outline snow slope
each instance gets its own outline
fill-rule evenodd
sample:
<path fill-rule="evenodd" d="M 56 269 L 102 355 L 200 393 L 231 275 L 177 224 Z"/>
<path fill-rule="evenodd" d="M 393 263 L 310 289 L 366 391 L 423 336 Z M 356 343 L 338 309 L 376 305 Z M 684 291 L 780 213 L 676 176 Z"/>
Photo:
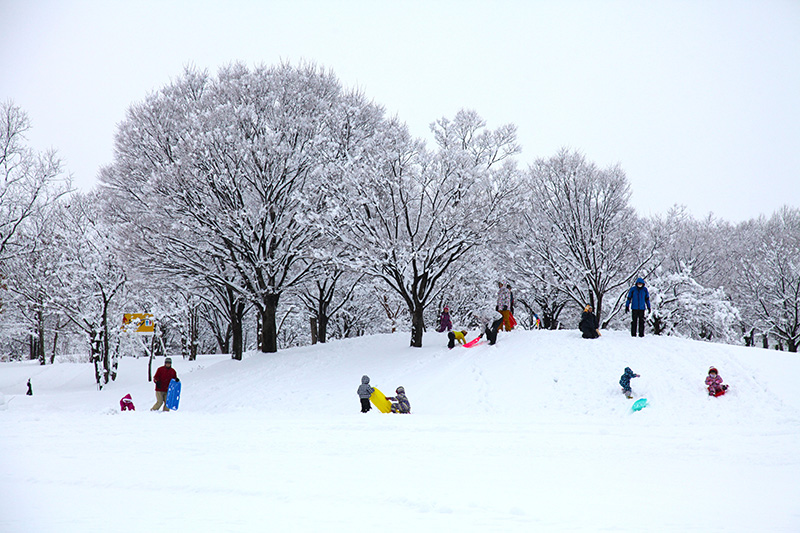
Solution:
<path fill-rule="evenodd" d="M 42 367 L 33 362 L 0 364 L 0 390 L 6 403 L 0 406 L 0 531 L 177 531 L 348 531 L 356 529 L 427 531 L 800 531 L 800 355 L 658 337 L 634 338 L 620 332 L 606 332 L 600 340 L 583 340 L 576 331 L 517 331 L 501 335 L 497 345 L 448 350 L 443 334 L 427 333 L 423 349 L 408 348 L 408 333 L 359 338 L 268 354 L 251 354 L 242 362 L 223 356 L 201 356 L 195 363 L 173 358 L 184 388 L 179 412 L 149 413 L 154 397 L 145 359 L 123 358 L 118 380 L 97 392 L 90 365 L 63 363 Z M 405 386 L 414 415 L 360 414 L 356 390 L 364 373 L 386 394 Z M 633 414 L 617 383 L 626 365 L 642 376 L 631 381 L 636 397 L 647 397 L 651 406 Z M 722 398 L 708 398 L 702 381 L 712 363 L 732 389 Z M 138 411 L 120 413 L 118 399 L 131 392 Z M 31 378 L 35 396 L 24 396 L 26 379 Z"/>

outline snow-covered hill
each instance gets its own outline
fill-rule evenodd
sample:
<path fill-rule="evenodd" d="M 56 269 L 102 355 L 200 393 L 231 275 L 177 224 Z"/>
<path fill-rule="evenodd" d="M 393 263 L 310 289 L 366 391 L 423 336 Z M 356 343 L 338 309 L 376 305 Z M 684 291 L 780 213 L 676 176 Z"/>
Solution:
<path fill-rule="evenodd" d="M 424 531 L 800 531 L 800 362 L 800 355 L 659 337 L 633 338 L 621 332 L 608 332 L 596 341 L 584 340 L 574 331 L 517 331 L 501 335 L 497 345 L 447 350 L 444 335 L 429 333 L 421 350 L 407 347 L 408 333 L 359 338 L 268 354 L 251 354 L 242 362 L 223 356 L 201 356 L 195 363 L 173 358 L 184 389 L 178 413 L 149 413 L 154 397 L 145 359 L 123 358 L 118 379 L 98 393 L 90 365 L 62 363 L 42 368 L 33 362 L 0 364 L 0 391 L 7 402 L 0 416 L 0 531 L 148 531 L 160 527 L 181 531 L 343 531 L 358 528 Z M 403 384 L 412 403 L 413 416 L 361 413 L 355 391 L 364 373 L 386 394 Z M 633 414 L 617 383 L 626 365 L 642 376 L 632 381 L 635 395 L 649 399 L 650 407 Z M 731 389 L 723 398 L 708 398 L 702 381 L 712 363 Z M 119 398 L 130 392 L 138 411 L 119 413 Z M 24 396 L 26 379 L 31 378 L 35 396 Z"/>

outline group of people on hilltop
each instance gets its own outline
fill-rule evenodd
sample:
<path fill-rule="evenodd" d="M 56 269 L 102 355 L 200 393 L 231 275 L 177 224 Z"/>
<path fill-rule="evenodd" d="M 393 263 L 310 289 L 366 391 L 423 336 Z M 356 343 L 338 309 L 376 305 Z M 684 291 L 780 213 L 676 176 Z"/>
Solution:
<path fill-rule="evenodd" d="M 484 335 L 491 346 L 496 343 L 497 335 L 500 330 L 512 331 L 517 324 L 514 314 L 514 306 L 515 302 L 511 285 L 502 281 L 498 281 L 498 292 L 495 310 L 500 313 L 500 318 L 495 318 L 485 314 L 480 314 L 475 317 L 484 331 L 478 335 L 481 339 Z M 449 311 L 449 307 L 445 306 L 439 317 L 439 324 L 435 331 L 448 333 L 448 348 L 453 349 L 456 343 L 462 345 L 466 343 L 467 330 L 454 330 Z M 538 316 L 536 319 L 538 325 Z"/>
<path fill-rule="evenodd" d="M 636 337 L 638 332 L 638 337 L 644 337 L 645 323 L 645 310 L 649 313 L 651 310 L 649 292 L 645 285 L 644 279 L 639 276 L 633 286 L 629 289 L 626 301 L 625 309 L 625 313 L 632 312 L 631 332 L 631 336 Z M 593 308 L 591 304 L 587 304 L 581 316 L 579 327 L 583 338 L 592 339 L 600 337 L 600 327 L 598 317 L 593 313 Z"/>
<path fill-rule="evenodd" d="M 498 280 L 498 289 L 496 310 L 501 316 L 495 319 L 487 316 L 478 316 L 478 321 L 482 324 L 483 332 L 480 336 L 485 336 L 491 345 L 496 342 L 497 332 L 501 330 L 510 331 L 517 325 L 514 316 L 514 297 L 510 284 Z M 645 323 L 645 311 L 651 312 L 649 292 L 645 285 L 644 279 L 639 276 L 633 286 L 628 291 L 625 308 L 625 313 L 632 312 L 631 332 L 632 336 L 644 337 Z M 467 330 L 454 330 L 448 305 L 444 307 L 439 316 L 439 324 L 435 331 L 448 333 L 448 348 L 452 349 L 456 343 L 465 345 Z M 592 339 L 601 337 L 599 320 L 591 304 L 587 304 L 584 309 L 578 326 L 583 338 Z M 540 327 L 539 317 L 535 316 L 536 327 Z"/>

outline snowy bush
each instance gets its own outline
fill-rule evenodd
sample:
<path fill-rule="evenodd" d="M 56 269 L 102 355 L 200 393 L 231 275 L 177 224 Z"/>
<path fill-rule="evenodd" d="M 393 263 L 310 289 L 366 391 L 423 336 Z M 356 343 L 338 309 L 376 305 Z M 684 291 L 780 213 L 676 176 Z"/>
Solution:
<path fill-rule="evenodd" d="M 648 320 L 649 325 L 657 335 L 675 335 L 712 341 L 719 341 L 733 344 L 738 342 L 741 335 L 737 330 L 740 320 L 740 313 L 721 288 L 705 288 L 691 277 L 691 268 L 683 266 L 679 272 L 660 273 L 650 280 L 649 287 L 653 311 Z"/>

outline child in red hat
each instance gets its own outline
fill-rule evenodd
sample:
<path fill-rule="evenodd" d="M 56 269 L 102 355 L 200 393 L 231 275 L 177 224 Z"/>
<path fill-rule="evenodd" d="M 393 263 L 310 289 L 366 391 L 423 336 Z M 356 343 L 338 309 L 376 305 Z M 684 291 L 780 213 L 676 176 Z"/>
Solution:
<path fill-rule="evenodd" d="M 707 379 L 706 377 L 705 384 L 707 385 L 709 396 L 719 396 L 725 393 L 728 388 L 728 385 L 722 385 L 723 380 L 719 375 L 717 370 L 713 365 L 709 369 Z"/>

